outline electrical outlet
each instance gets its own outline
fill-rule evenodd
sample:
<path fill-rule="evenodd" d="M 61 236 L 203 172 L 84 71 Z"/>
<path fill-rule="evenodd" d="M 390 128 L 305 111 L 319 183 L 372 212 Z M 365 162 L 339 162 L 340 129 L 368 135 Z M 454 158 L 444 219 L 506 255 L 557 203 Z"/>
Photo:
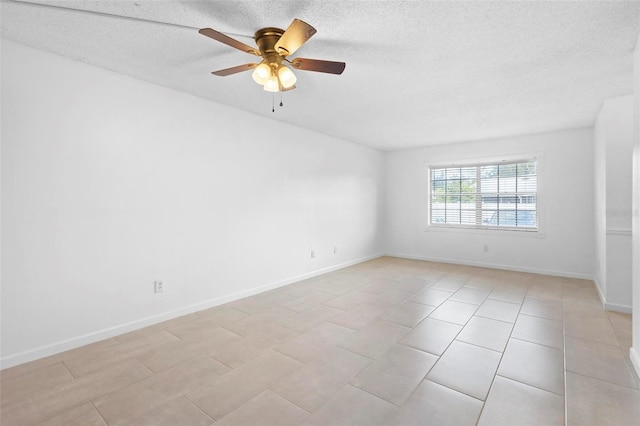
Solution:
<path fill-rule="evenodd" d="M 311 250 L 311 258 L 315 258 L 316 257 L 316 253 L 315 250 Z"/>
<path fill-rule="evenodd" d="M 162 281 L 154 281 L 154 293 L 162 293 L 164 288 L 163 283 Z"/>
<path fill-rule="evenodd" d="M 489 252 L 489 247 L 488 245 L 484 245 L 483 247 L 483 251 L 485 252 Z"/>

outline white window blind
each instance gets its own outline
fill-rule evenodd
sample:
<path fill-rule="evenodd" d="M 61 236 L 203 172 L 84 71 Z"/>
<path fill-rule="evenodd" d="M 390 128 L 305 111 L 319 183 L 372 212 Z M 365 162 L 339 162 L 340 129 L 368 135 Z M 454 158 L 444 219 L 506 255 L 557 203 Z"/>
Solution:
<path fill-rule="evenodd" d="M 527 230 L 538 230 L 537 199 L 537 175 L 535 158 L 515 161 L 468 165 L 429 166 L 430 186 L 429 209 L 429 225 L 440 226 Z"/>

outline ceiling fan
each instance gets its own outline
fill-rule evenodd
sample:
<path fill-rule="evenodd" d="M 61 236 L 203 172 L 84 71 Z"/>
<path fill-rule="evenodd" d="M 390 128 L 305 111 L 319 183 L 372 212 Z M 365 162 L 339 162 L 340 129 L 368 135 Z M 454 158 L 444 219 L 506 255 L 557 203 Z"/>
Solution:
<path fill-rule="evenodd" d="M 246 71 L 253 70 L 252 76 L 255 82 L 263 86 L 265 91 L 274 92 L 286 91 L 294 89 L 297 79 L 294 73 L 283 62 L 288 63 L 293 69 L 334 74 L 341 74 L 347 65 L 343 62 L 338 62 L 303 58 L 287 59 L 316 33 L 316 29 L 302 20 L 294 19 L 285 32 L 278 28 L 270 27 L 259 29 L 254 37 L 257 49 L 210 28 L 199 29 L 199 33 L 232 47 L 250 54 L 264 58 L 260 63 L 250 63 L 212 72 L 212 74 L 219 76 L 226 76 Z"/>

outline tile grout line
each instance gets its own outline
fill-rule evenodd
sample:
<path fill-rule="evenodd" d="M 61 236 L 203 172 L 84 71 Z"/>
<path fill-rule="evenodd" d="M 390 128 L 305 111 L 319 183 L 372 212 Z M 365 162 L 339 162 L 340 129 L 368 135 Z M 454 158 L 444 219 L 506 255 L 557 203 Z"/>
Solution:
<path fill-rule="evenodd" d="M 524 303 L 524 298 L 523 301 L 519 306 L 518 312 L 516 316 L 516 320 L 514 322 L 510 332 L 503 352 L 501 353 L 500 358 L 486 396 L 476 422 L 476 426 L 482 417 L 483 413 L 495 382 L 495 380 L 498 375 L 498 371 L 502 362 L 504 355 L 509 345 L 509 341 L 512 337 L 513 332 L 515 328 L 517 320 L 520 314 L 522 307 Z M 527 286 L 527 294 L 529 287 L 531 286 Z"/>
<path fill-rule="evenodd" d="M 102 414 L 95 405 L 93 401 L 89 401 L 89 402 L 100 418 L 101 418 L 105 425 L 108 425 L 108 423 Z"/>
<path fill-rule="evenodd" d="M 640 390 L 640 377 L 635 370 L 628 354 L 623 353 L 630 369 L 633 377 L 636 383 L 636 385 Z M 614 325 L 608 310 L 605 309 L 605 313 L 607 314 L 607 318 L 614 332 L 614 337 L 615 337 L 619 347 L 622 348 L 622 346 L 620 343 L 619 335 L 618 331 Z"/>
<path fill-rule="evenodd" d="M 68 366 L 65 361 L 65 359 L 62 359 L 61 362 L 67 371 L 68 371 L 72 378 L 72 380 L 76 380 L 79 378 L 77 377 L 76 377 Z"/>
<path fill-rule="evenodd" d="M 190 399 L 188 398 L 186 394 L 181 393 L 178 397 L 179 398 L 181 397 L 185 399 L 185 400 L 208 418 L 211 419 L 211 420 L 214 424 L 217 420 L 211 417 L 196 404 Z"/>
<path fill-rule="evenodd" d="M 604 379 L 590 376 L 569 370 L 565 371 L 572 374 L 573 374 L 593 380 L 595 380 L 604 383 L 633 391 L 640 392 L 640 389 L 627 386 L 623 385 L 619 383 L 615 383 Z"/>
<path fill-rule="evenodd" d="M 532 384 L 526 383 L 510 377 L 500 374 L 496 373 L 495 377 L 500 377 L 520 384 L 533 388 L 537 389 L 541 391 L 549 393 L 564 398 L 564 395 L 540 387 Z"/>
<path fill-rule="evenodd" d="M 451 341 L 447 346 L 438 357 L 438 358 L 434 363 L 433 365 L 425 375 L 422 380 L 421 382 L 422 384 L 422 381 L 427 380 L 427 377 L 431 371 L 450 347 L 456 340 L 459 335 L 463 330 L 470 320 L 475 314 L 480 307 L 480 305 L 478 305 L 476 309 L 470 318 L 464 323 L 466 324 L 461 325 L 461 328 Z M 479 399 L 473 396 L 455 389 L 453 389 L 440 383 L 430 380 L 428 381 L 431 381 L 439 385 L 460 393 L 475 399 L 479 401 Z M 435 320 L 444 322 L 460 326 L 460 324 L 452 323 L 447 321 L 441 320 L 434 318 L 430 318 L 430 317 L 431 313 L 435 312 L 435 309 L 424 319 L 429 318 L 432 320 Z M 445 303 L 445 302 L 449 300 L 450 295 L 449 297 L 442 302 L 438 307 Z M 482 401 L 483 407 L 484 409 L 484 405 L 486 401 Z M 422 349 L 416 348 L 413 349 L 421 350 Z M 477 420 L 479 420 L 481 413 L 480 414 Z M 430 353 L 426 351 L 422 352 L 428 353 Z M 411 347 L 410 345 L 406 345 L 406 346 Z M 451 294 L 455 294 L 455 292 Z M 488 393 L 487 391 L 487 395 L 488 397 Z M 463 303 L 465 302 L 460 302 Z M 467 342 L 462 342 L 465 343 Z M 437 354 L 432 354 L 435 355 Z"/>
<path fill-rule="evenodd" d="M 269 391 L 273 393 L 287 401 L 297 407 L 306 412 L 308 417 L 313 413 L 300 406 L 286 397 L 282 395 L 278 392 L 274 390 L 270 387 L 266 389 L 268 390 L 263 391 L 262 393 Z"/>

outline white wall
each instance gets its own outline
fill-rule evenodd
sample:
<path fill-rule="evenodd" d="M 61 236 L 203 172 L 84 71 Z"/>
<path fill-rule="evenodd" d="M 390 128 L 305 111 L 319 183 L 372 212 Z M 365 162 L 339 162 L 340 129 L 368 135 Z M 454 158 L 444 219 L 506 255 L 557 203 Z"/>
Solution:
<path fill-rule="evenodd" d="M 633 94 L 609 99 L 604 102 L 594 127 L 595 208 L 594 212 L 596 229 L 595 246 L 597 261 L 596 282 L 600 290 L 601 297 L 606 308 L 631 313 L 631 238 L 633 129 Z"/>
<path fill-rule="evenodd" d="M 380 254 L 383 250 L 380 236 L 382 207 L 383 153 L 254 115 L 2 40 L 2 360 L 5 367 L 127 331 L 163 319 L 204 308 Z M 152 281 L 164 280 L 165 293 L 153 294 Z M 318 254 L 311 260 L 311 248 Z"/>
<path fill-rule="evenodd" d="M 580 129 L 570 131 L 421 148 L 387 153 L 385 186 L 386 208 L 386 247 L 388 253 L 400 256 L 585 278 L 592 278 L 594 258 L 593 243 L 593 129 Z M 426 229 L 428 206 L 427 163 L 444 163 L 500 156 L 527 156 L 532 154 L 542 154 L 539 170 L 540 219 L 544 236 L 522 232 L 476 230 Z M 484 253 L 484 245 L 488 245 L 489 251 Z"/>
<path fill-rule="evenodd" d="M 632 278 L 633 296 L 632 335 L 633 333 L 632 346 L 630 352 L 630 356 L 636 372 L 640 377 L 640 35 L 635 47 L 634 62 L 634 115 L 635 131 L 633 155 L 633 204 L 632 227 L 632 265 L 633 273 Z"/>
<path fill-rule="evenodd" d="M 601 111 L 594 126 L 594 170 L 593 174 L 594 192 L 594 236 L 595 264 L 594 279 L 602 299 L 604 300 L 606 292 L 607 278 L 607 253 L 606 249 L 607 239 L 606 198 L 607 190 L 605 128 L 601 123 L 602 111 Z"/>

